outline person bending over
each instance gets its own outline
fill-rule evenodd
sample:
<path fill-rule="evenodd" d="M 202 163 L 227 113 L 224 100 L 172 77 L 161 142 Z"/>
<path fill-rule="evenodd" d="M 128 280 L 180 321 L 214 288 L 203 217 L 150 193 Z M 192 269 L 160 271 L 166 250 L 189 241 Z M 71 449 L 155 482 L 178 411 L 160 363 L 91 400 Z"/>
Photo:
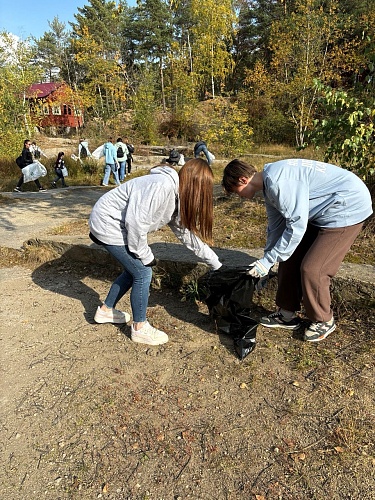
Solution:
<path fill-rule="evenodd" d="M 91 239 L 96 243 L 102 245 L 123 266 L 123 272 L 112 285 L 102 306 L 97 309 L 94 319 L 97 323 L 127 323 L 130 319 L 129 314 L 114 308 L 127 291 L 131 290 L 130 298 L 133 320 L 131 328 L 131 337 L 132 341 L 153 345 L 165 344 L 168 340 L 167 334 L 151 326 L 147 320 L 147 309 L 152 272 L 152 268 L 156 263 L 155 257 L 147 241 L 148 234 L 166 225 L 170 227 L 177 237 L 204 262 L 215 270 L 221 267 L 220 261 L 209 245 L 212 241 L 213 207 L 213 172 L 203 159 L 194 159 L 187 162 L 178 172 L 170 166 L 161 165 L 152 169 L 149 174 L 129 181 L 102 196 L 94 205 L 89 221 Z"/>
<path fill-rule="evenodd" d="M 299 311 L 302 298 L 306 314 L 311 323 L 304 333 L 304 340 L 312 342 L 319 341 L 327 337 L 336 327 L 331 307 L 330 282 L 360 231 L 364 222 L 372 213 L 372 203 L 369 191 L 364 183 L 353 173 L 334 165 L 307 159 L 288 159 L 266 164 L 260 173 L 254 167 L 236 158 L 225 167 L 222 184 L 225 190 L 230 193 L 235 193 L 244 198 L 252 199 L 257 192 L 263 192 L 268 220 L 267 239 L 263 257 L 255 262 L 248 274 L 261 278 L 267 275 L 274 263 L 279 262 L 276 302 L 278 310 L 260 321 L 263 326 L 271 328 L 284 328 L 293 330 L 301 327 L 301 320 L 295 313 Z"/>

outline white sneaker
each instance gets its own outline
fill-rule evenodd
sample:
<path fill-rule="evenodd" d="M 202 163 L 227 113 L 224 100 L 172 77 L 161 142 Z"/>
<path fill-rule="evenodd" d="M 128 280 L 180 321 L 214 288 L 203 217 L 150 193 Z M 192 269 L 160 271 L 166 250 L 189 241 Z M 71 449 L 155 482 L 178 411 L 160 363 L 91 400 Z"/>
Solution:
<path fill-rule="evenodd" d="M 108 323 L 123 324 L 129 322 L 130 316 L 128 313 L 113 309 L 105 311 L 99 307 L 98 308 L 94 317 L 95 322 L 100 324 L 104 323 Z"/>
<path fill-rule="evenodd" d="M 168 342 L 168 335 L 164 332 L 157 329 L 151 326 L 148 321 L 147 321 L 141 329 L 137 331 L 134 328 L 132 324 L 131 329 L 131 339 L 135 342 L 147 344 L 152 345 L 160 345 Z"/>

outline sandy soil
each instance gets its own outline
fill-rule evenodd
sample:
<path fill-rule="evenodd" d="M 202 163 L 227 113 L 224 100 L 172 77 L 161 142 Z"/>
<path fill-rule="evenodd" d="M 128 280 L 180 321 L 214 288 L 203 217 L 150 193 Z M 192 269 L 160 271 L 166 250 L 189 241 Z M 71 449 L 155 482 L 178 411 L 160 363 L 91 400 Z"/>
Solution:
<path fill-rule="evenodd" d="M 350 314 L 341 316 L 337 331 L 319 345 L 307 345 L 290 332 L 258 328 L 256 349 L 242 363 L 235 355 L 231 338 L 217 334 L 204 303 L 182 302 L 176 290 L 153 290 L 150 297 L 149 319 L 169 334 L 171 342 L 158 348 L 134 344 L 129 338 L 129 326 L 95 325 L 93 315 L 114 276 L 113 271 L 70 263 L 59 259 L 33 268 L 13 266 L 0 268 L 1 318 L 1 498 L 5 500 L 64 499 L 259 499 L 374 499 L 375 446 L 374 441 L 374 310 L 359 321 L 353 321 Z M 124 298 L 121 309 L 129 310 L 128 298 Z"/>

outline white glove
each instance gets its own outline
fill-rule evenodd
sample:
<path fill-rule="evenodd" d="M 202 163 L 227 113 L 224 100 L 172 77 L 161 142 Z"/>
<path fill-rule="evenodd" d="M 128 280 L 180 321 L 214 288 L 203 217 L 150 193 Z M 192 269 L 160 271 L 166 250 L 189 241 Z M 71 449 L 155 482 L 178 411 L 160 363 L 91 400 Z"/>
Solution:
<path fill-rule="evenodd" d="M 269 272 L 267 268 L 258 260 L 257 261 L 253 263 L 247 272 L 247 274 L 253 277 L 258 278 L 262 278 L 268 275 Z"/>

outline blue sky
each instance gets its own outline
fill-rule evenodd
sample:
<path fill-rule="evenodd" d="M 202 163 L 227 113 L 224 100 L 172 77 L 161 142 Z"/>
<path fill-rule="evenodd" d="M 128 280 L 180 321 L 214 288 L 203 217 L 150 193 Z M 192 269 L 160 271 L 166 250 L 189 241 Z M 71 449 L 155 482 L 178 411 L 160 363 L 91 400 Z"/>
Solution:
<path fill-rule="evenodd" d="M 48 21 L 52 21 L 57 16 L 61 22 L 66 23 L 67 28 L 71 28 L 67 21 L 75 22 L 74 14 L 78 13 L 78 7 L 82 7 L 89 4 L 89 0 L 0 0 L 0 31 L 6 31 L 14 34 L 23 40 L 31 36 L 39 38 L 43 35 L 45 31 L 49 31 Z M 128 0 L 127 4 L 131 6 L 135 5 L 135 0 Z"/>

